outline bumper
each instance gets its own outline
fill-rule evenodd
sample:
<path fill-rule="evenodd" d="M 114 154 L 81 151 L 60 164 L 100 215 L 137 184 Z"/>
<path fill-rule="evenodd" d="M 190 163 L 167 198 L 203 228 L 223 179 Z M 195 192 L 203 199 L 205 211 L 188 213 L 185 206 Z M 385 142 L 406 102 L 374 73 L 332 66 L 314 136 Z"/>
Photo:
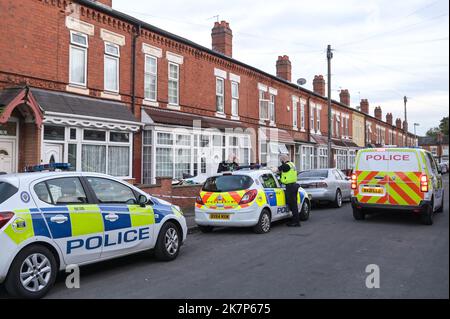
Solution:
<path fill-rule="evenodd" d="M 398 211 L 418 211 L 422 212 L 425 211 L 428 206 L 432 204 L 431 201 L 427 200 L 422 200 L 418 206 L 410 206 L 398 205 L 374 204 L 370 204 L 358 202 L 357 198 L 356 197 L 352 197 L 351 201 L 352 207 L 353 209 L 357 208 L 374 209 L 391 210 Z"/>
<path fill-rule="evenodd" d="M 195 221 L 197 225 L 204 226 L 227 227 L 249 227 L 254 226 L 259 222 L 260 213 L 262 209 L 258 206 L 248 208 L 235 211 L 203 209 L 197 208 L 195 210 Z M 230 220 L 212 220 L 210 217 L 211 214 L 230 214 Z"/>
<path fill-rule="evenodd" d="M 307 193 L 308 193 L 312 201 L 334 201 L 335 199 L 336 193 L 337 192 L 326 189 L 321 188 L 317 189 L 307 189 Z"/>
<path fill-rule="evenodd" d="M 1 245 L 0 260 L 0 283 L 3 283 L 6 278 L 7 274 L 8 274 L 9 268 L 16 254 L 17 247 L 5 234 L 0 232 L 0 241 Z"/>

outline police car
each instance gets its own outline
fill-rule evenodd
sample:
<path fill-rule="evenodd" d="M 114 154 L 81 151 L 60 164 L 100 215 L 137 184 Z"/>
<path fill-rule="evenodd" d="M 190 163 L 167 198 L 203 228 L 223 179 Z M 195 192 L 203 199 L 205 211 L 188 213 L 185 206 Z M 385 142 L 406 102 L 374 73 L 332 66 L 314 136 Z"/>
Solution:
<path fill-rule="evenodd" d="M 196 200 L 195 215 L 195 221 L 202 232 L 211 232 L 215 226 L 249 227 L 253 227 L 254 231 L 260 234 L 270 232 L 271 222 L 292 217 L 292 213 L 286 205 L 285 191 L 271 170 L 265 169 L 245 169 L 232 172 L 227 172 L 210 177 L 206 180 L 200 193 Z M 310 215 L 310 199 L 305 190 L 299 187 L 298 198 L 298 204 L 301 220 L 308 220 Z"/>
<path fill-rule="evenodd" d="M 438 212 L 443 212 L 444 202 L 444 191 L 440 169 L 431 153 L 423 149 L 386 147 L 386 148 L 363 149 L 358 152 L 355 169 L 353 173 L 351 182 L 353 215 L 356 220 L 362 220 L 372 210 L 399 210 L 408 211 L 420 216 L 424 224 L 429 225 L 433 224 L 433 213 Z"/>
<path fill-rule="evenodd" d="M 64 270 L 69 265 L 84 265 L 147 250 L 153 249 L 157 258 L 164 261 L 170 261 L 177 257 L 187 234 L 186 222 L 180 209 L 163 200 L 150 196 L 132 185 L 107 175 L 91 173 L 59 172 L 35 172 L 6 175 L 0 175 L 0 283 L 4 283 L 7 292 L 13 296 L 25 298 L 41 298 L 48 292 L 54 283 L 58 270 Z"/>

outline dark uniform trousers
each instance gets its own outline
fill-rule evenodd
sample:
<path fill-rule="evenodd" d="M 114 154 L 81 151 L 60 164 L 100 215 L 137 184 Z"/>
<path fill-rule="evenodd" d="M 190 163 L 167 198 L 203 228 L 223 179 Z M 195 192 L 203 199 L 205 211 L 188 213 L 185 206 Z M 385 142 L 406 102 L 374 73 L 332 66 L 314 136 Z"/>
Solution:
<path fill-rule="evenodd" d="M 288 206 L 292 212 L 293 215 L 291 223 L 300 223 L 300 219 L 297 199 L 298 201 L 298 190 L 300 186 L 296 183 L 291 183 L 293 184 L 286 184 L 286 191 L 285 191 L 287 207 Z"/>

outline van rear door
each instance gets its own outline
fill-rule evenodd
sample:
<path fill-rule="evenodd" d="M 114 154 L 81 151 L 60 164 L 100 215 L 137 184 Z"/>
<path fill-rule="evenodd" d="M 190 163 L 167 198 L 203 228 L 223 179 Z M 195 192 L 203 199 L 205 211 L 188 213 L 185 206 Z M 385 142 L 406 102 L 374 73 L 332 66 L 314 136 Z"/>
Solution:
<path fill-rule="evenodd" d="M 420 202 L 424 199 L 424 194 L 420 190 L 420 180 L 422 173 L 422 169 L 420 163 L 419 154 L 416 150 L 410 149 L 388 149 L 389 159 L 389 164 L 388 169 L 389 173 L 389 202 L 391 205 L 410 206 L 419 206 Z"/>
<path fill-rule="evenodd" d="M 369 150 L 361 150 L 358 154 L 355 173 L 357 177 L 357 188 L 355 192 L 358 202 L 373 204 L 385 204 L 389 203 L 389 183 L 388 181 L 389 161 L 387 157 L 388 154 L 385 149 L 371 149 Z"/>

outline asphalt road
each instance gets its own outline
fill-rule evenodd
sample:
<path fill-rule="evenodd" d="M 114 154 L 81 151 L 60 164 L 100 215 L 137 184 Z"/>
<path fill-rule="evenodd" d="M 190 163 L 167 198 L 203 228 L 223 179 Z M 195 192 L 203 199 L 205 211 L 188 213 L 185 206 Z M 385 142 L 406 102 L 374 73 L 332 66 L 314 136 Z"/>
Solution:
<path fill-rule="evenodd" d="M 142 254 L 81 268 L 81 288 L 69 290 L 65 287 L 63 275 L 47 298 L 257 298 L 449 298 L 449 186 L 448 174 L 445 178 L 446 196 L 445 213 L 435 215 L 434 226 L 422 226 L 418 220 L 407 214 L 381 214 L 372 216 L 366 221 L 358 222 L 354 220 L 348 202 L 342 209 L 322 208 L 315 209 L 311 219 L 300 228 L 288 228 L 282 223 L 276 224 L 268 235 L 255 235 L 248 229 L 220 229 L 210 234 L 197 233 L 190 235 L 177 260 L 170 263 L 160 263 L 148 254 Z M 365 283 L 368 275 L 365 271 L 368 264 L 377 264 L 380 270 L 380 289 L 367 289 Z"/>

